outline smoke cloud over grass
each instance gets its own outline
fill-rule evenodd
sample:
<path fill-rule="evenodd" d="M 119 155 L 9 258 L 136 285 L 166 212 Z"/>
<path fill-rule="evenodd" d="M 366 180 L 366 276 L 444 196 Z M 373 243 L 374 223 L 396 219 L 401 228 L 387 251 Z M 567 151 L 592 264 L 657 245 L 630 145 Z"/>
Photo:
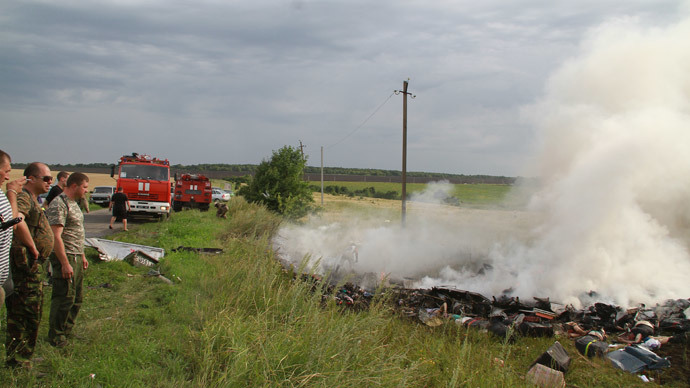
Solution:
<path fill-rule="evenodd" d="M 550 77 L 542 100 L 525 109 L 525 114 L 536 126 L 540 146 L 534 163 L 524 175 L 538 176 L 541 183 L 524 210 L 484 210 L 410 203 L 411 211 L 406 229 L 380 218 L 346 217 L 338 223 L 287 227 L 281 231 L 281 250 L 298 261 L 306 254 L 335 264 L 352 241 L 358 248 L 358 261 L 351 266 L 358 272 L 379 272 L 415 279 L 418 286 L 449 285 L 490 295 L 505 293 L 522 297 L 548 296 L 555 300 L 576 305 L 601 300 L 627 306 L 690 296 L 690 70 L 690 18 L 663 28 L 644 27 L 632 19 L 611 21 L 589 32 L 575 56 Z M 423 203 L 442 196 L 442 185 L 422 194 Z"/>

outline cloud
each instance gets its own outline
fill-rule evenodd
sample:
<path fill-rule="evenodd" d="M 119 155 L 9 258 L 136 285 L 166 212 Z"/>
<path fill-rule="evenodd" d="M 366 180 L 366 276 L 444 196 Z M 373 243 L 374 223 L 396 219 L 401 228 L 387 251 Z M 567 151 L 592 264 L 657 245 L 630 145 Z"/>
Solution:
<path fill-rule="evenodd" d="M 523 125 L 515 123 L 517 107 L 531 102 L 543 87 L 546 74 L 571 53 L 582 32 L 608 17 L 631 15 L 649 23 L 664 24 L 676 17 L 679 1 L 648 2 L 638 1 L 618 5 L 579 1 L 577 5 L 524 1 L 507 4 L 500 2 L 341 1 L 327 2 L 305 1 L 203 1 L 199 2 L 137 1 L 54 2 L 9 0 L 0 4 L 0 107 L 0 120 L 13 119 L 16 130 L 41 134 L 57 128 L 68 131 L 75 125 L 84 133 L 97 133 L 102 127 L 98 112 L 108 118 L 114 110 L 132 112 L 131 117 L 147 121 L 132 122 L 135 128 L 156 127 L 172 118 L 194 129 L 199 138 L 197 163 L 208 162 L 204 157 L 229 163 L 256 162 L 284 144 L 294 144 L 301 138 L 317 156 L 319 145 L 331 145 L 356 128 L 390 92 L 411 76 L 411 89 L 419 98 L 410 105 L 411 147 L 425 152 L 411 156 L 419 168 L 443 172 L 516 174 L 533 138 L 516 139 L 514 133 L 530 133 Z M 394 99 L 364 128 L 333 152 L 332 165 L 398 169 L 398 147 L 374 147 L 384 138 L 392 144 L 398 136 L 400 119 L 399 99 Z M 200 143 L 213 134 L 229 130 L 235 135 L 231 142 L 245 142 L 257 148 L 244 148 L 227 159 L 226 146 Z M 174 126 L 167 131 L 175 137 L 165 143 L 171 160 L 189 157 L 178 138 L 188 130 Z M 459 146 L 459 155 L 482 150 L 489 160 L 470 162 L 444 150 L 449 143 Z M 17 154 L 25 154 L 34 147 L 18 136 L 8 138 Z M 69 112 L 85 112 L 92 122 L 68 120 Z M 520 153 L 502 154 L 507 148 L 494 145 L 518 142 Z M 62 162 L 85 162 L 105 160 L 78 160 L 76 152 L 66 152 Z M 124 151 L 113 146 L 104 154 L 120 155 Z M 469 139 L 464 136 L 480 132 L 488 134 Z M 53 124 L 48 128 L 35 126 L 43 121 Z M 39 114 L 43 120 L 23 119 Z M 141 146 L 156 148 L 153 142 Z M 251 137 L 259 134 L 263 142 Z"/>

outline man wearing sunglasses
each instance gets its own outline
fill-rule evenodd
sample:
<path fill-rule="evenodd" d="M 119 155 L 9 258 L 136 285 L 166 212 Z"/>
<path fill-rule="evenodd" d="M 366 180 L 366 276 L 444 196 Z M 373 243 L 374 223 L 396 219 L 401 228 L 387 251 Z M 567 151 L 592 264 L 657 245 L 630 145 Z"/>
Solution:
<path fill-rule="evenodd" d="M 22 191 L 17 196 L 17 210 L 24 218 L 24 222 L 17 224 L 10 253 L 10 264 L 15 292 L 6 299 L 7 315 L 6 362 L 9 367 L 21 367 L 30 369 L 41 317 L 43 296 L 42 275 L 42 264 L 53 250 L 53 233 L 48 220 L 37 201 L 37 196 L 48 192 L 53 178 L 47 165 L 34 161 L 23 171 L 27 181 Z"/>

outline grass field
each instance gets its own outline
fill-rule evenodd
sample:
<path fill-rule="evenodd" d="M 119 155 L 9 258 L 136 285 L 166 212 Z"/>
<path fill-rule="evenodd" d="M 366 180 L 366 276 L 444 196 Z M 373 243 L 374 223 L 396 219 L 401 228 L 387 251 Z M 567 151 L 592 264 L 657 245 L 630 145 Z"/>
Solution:
<path fill-rule="evenodd" d="M 470 205 L 494 205 L 500 203 L 504 200 L 510 191 L 512 186 L 508 185 L 476 184 L 455 184 L 452 194 L 459 200 L 461 204 Z M 401 184 L 397 183 L 381 182 L 325 182 L 323 186 L 344 186 L 351 192 L 371 187 L 375 188 L 376 192 L 380 192 L 397 191 L 399 195 L 402 191 Z M 90 180 L 89 183 L 90 188 L 98 186 L 114 186 L 117 181 L 108 174 L 88 174 Z M 406 187 L 409 194 L 422 192 L 427 186 L 426 184 L 416 183 L 409 183 Z M 217 187 L 224 188 L 228 182 L 223 180 L 212 180 L 212 186 Z M 22 170 L 13 169 L 10 174 L 10 179 L 18 179 L 22 174 Z M 308 182 L 312 185 L 320 186 L 320 182 Z M 60 171 L 52 171 L 54 177 Z"/>
<path fill-rule="evenodd" d="M 320 291 L 313 292 L 310 285 L 295 280 L 276 261 L 268 240 L 282 220 L 262 208 L 234 198 L 230 205 L 229 220 L 216 219 L 211 212 L 186 211 L 173 214 L 167 222 L 134 225 L 128 234 L 116 234 L 113 239 L 163 247 L 167 253 L 159 269 L 175 283 L 171 286 L 154 277 L 145 276 L 149 269 L 133 267 L 124 262 L 98 263 L 93 252 L 88 253 L 92 264 L 85 277 L 86 297 L 70 345 L 64 349 L 54 349 L 46 343 L 50 288 L 46 290 L 45 304 L 36 355 L 45 359 L 30 372 L 0 368 L 0 386 L 13 387 L 43 386 L 52 387 L 527 387 L 524 376 L 531 362 L 554 342 L 552 338 L 518 338 L 515 343 L 507 343 L 479 332 L 460 328 L 450 321 L 439 327 L 433 328 L 396 316 L 382 292 L 370 311 L 356 313 L 342 309 L 331 302 L 322 305 Z M 649 387 L 634 375 L 615 370 L 602 360 L 589 360 L 579 357 L 570 340 L 560 339 L 574 360 L 566 379 L 571 387 Z M 329 198 L 325 213 L 354 207 L 366 212 L 367 206 L 379 207 L 380 201 Z M 223 255 L 205 255 L 192 252 L 171 252 L 180 246 L 224 248 Z M 385 201 L 392 210 L 399 201 Z"/>
<path fill-rule="evenodd" d="M 512 186 L 508 185 L 476 184 L 455 184 L 451 194 L 458 198 L 461 204 L 478 205 L 497 204 L 504 200 L 506 196 L 510 191 Z M 377 192 L 384 193 L 391 191 L 397 191 L 399 196 L 402 193 L 401 183 L 377 182 L 324 182 L 324 190 L 329 186 L 346 187 L 349 192 L 365 189 L 372 186 Z M 420 193 L 426 189 L 428 185 L 420 183 L 407 184 L 406 189 L 408 194 Z M 315 185 L 320 187 L 320 183 L 309 182 L 310 184 Z"/>

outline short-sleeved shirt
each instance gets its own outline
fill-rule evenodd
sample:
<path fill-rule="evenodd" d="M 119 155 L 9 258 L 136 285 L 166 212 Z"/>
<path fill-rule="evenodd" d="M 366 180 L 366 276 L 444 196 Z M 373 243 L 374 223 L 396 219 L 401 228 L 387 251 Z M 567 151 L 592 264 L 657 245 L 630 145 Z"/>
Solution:
<path fill-rule="evenodd" d="M 118 193 L 113 194 L 111 198 L 111 202 L 113 203 L 113 208 L 117 210 L 126 210 L 126 204 L 128 200 L 128 198 L 125 193 L 120 192 L 116 192 Z"/>
<path fill-rule="evenodd" d="M 54 237 L 47 218 L 34 199 L 28 191 L 24 190 L 17 194 L 17 210 L 24 215 L 24 221 L 27 225 L 35 245 L 39 253 L 39 258 L 45 259 L 49 256 L 53 249 Z M 20 245 L 22 244 L 15 235 L 14 244 Z"/>
<path fill-rule="evenodd" d="M 0 231 L 0 286 L 2 286 L 7 278 L 9 273 L 9 254 L 13 233 L 13 229 L 11 227 L 3 231 Z M 4 192 L 0 189 L 0 215 L 3 222 L 7 222 L 13 218 L 11 206 Z"/>
<path fill-rule="evenodd" d="M 63 242 L 66 254 L 83 254 L 84 250 L 84 244 L 85 234 L 83 221 L 84 217 L 82 212 L 77 202 L 69 198 L 63 193 L 52 201 L 49 206 L 47 211 L 48 219 L 51 225 L 62 225 L 64 228 L 61 235 Z"/>
<path fill-rule="evenodd" d="M 46 204 L 49 205 L 52 201 L 55 198 L 63 192 L 63 189 L 57 184 L 55 184 L 50 190 L 46 198 Z"/>

